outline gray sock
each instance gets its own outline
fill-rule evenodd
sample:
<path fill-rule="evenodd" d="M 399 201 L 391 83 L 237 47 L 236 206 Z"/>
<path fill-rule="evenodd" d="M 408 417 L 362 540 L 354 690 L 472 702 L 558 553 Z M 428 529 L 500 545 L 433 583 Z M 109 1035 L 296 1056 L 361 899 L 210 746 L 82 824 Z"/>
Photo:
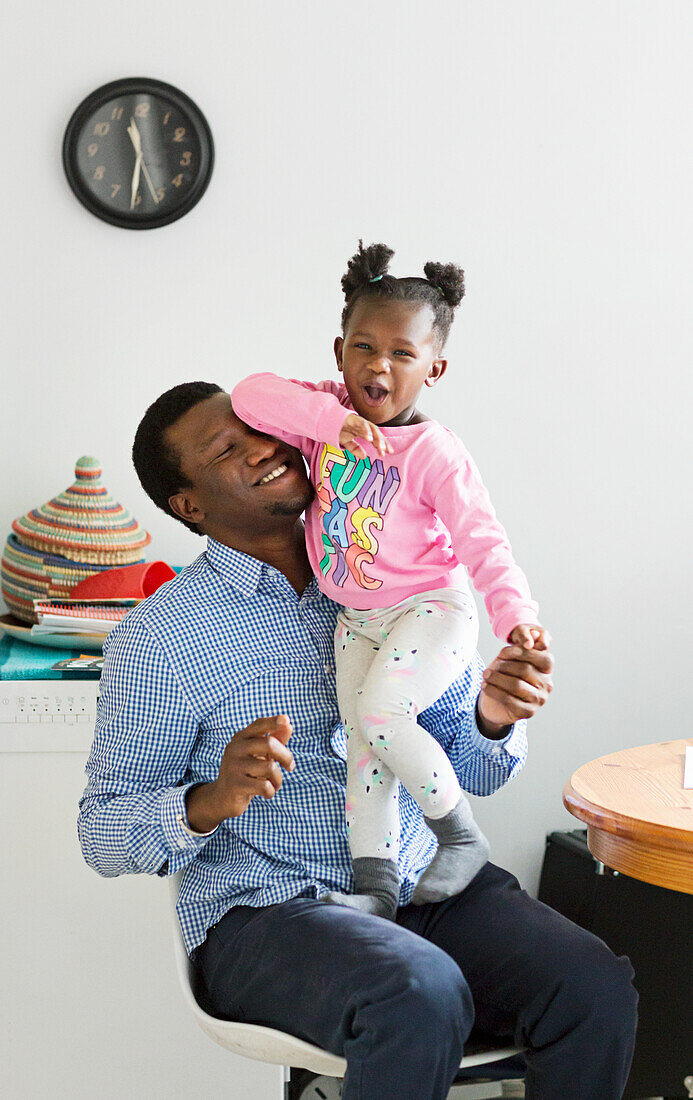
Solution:
<path fill-rule="evenodd" d="M 392 860 L 373 857 L 358 857 L 353 860 L 354 891 L 351 895 L 335 891 L 324 896 L 322 900 L 328 903 L 337 904 L 389 919 L 394 919 L 399 895 L 399 877 L 397 864 Z"/>
<path fill-rule="evenodd" d="M 456 807 L 442 818 L 434 819 L 425 817 L 426 823 L 436 836 L 439 843 L 438 849 L 431 862 L 419 879 L 412 898 L 413 905 L 440 901 L 461 892 L 468 885 L 488 859 L 489 851 L 488 842 L 473 818 L 467 798 L 462 794 Z"/>

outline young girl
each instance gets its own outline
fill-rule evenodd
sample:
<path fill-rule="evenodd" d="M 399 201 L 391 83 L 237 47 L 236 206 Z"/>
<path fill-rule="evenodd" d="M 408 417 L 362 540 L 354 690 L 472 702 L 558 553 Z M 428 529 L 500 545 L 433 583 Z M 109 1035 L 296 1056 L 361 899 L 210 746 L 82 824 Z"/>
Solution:
<path fill-rule="evenodd" d="M 486 861 L 489 850 L 442 746 L 417 723 L 417 715 L 440 697 L 467 666 L 477 646 L 478 621 L 465 570 L 482 593 L 496 635 L 531 649 L 549 644 L 523 574 L 514 561 L 508 541 L 469 453 L 456 435 L 416 410 L 421 387 L 435 385 L 448 366 L 442 354 L 455 309 L 464 295 L 463 272 L 457 266 L 427 263 L 424 278 L 395 278 L 387 272 L 393 251 L 381 244 L 363 248 L 361 241 L 342 281 L 346 302 L 334 351 L 345 384 L 329 381 L 313 384 L 260 373 L 241 382 L 232 392 L 233 410 L 252 427 L 299 447 L 309 463 L 316 496 L 305 517 L 309 558 L 322 592 L 341 605 L 335 637 L 338 703 L 348 739 L 346 813 L 354 876 L 354 894 L 330 893 L 327 900 L 393 918 L 398 901 L 399 781 L 417 802 L 439 843 L 436 854 L 416 886 L 413 903 L 435 902 L 463 890 Z"/>

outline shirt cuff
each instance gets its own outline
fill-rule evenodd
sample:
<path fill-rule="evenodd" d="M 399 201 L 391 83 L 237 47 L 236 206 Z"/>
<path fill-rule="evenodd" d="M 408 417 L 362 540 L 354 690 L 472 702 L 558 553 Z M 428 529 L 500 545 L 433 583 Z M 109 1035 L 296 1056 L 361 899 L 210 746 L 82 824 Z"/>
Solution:
<path fill-rule="evenodd" d="M 498 638 L 506 644 L 509 644 L 509 635 L 517 625 L 528 625 L 541 626 L 538 616 L 538 605 L 534 603 L 525 605 L 516 605 L 499 616 L 493 625 L 494 632 Z"/>
<path fill-rule="evenodd" d="M 512 725 L 505 737 L 496 740 L 488 738 L 479 730 L 475 714 L 471 730 L 471 740 L 474 747 L 492 759 L 501 756 L 504 752 L 516 759 L 522 759 L 524 747 L 524 732 L 527 720 L 519 720 Z"/>
<path fill-rule="evenodd" d="M 187 792 L 197 783 L 190 783 L 171 789 L 164 794 L 160 807 L 161 819 L 161 826 L 167 848 L 172 852 L 195 852 L 216 832 L 218 827 L 207 833 L 196 833 L 190 828 L 187 816 L 185 800 Z"/>

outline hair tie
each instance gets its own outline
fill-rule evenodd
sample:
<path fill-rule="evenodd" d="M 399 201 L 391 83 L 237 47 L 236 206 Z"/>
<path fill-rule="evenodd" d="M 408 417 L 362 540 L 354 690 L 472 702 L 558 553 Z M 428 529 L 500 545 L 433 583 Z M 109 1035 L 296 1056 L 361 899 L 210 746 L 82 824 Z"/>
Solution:
<path fill-rule="evenodd" d="M 373 277 L 369 279 L 369 283 L 374 283 L 378 281 L 382 280 L 383 276 L 382 274 L 375 277 Z"/>

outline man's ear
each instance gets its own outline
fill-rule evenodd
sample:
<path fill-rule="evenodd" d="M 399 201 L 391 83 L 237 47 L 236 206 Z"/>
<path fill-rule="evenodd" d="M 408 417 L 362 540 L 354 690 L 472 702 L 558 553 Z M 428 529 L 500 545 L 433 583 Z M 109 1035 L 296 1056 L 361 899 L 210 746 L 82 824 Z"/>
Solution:
<path fill-rule="evenodd" d="M 337 364 L 338 370 L 342 372 L 343 366 L 342 358 L 343 354 L 343 348 L 344 342 L 343 338 L 339 336 L 335 338 L 334 345 L 334 352 Z"/>
<path fill-rule="evenodd" d="M 168 500 L 169 505 L 174 514 L 187 522 L 199 525 L 205 520 L 205 513 L 195 504 L 194 499 L 188 492 L 181 491 L 169 497 Z"/>
<path fill-rule="evenodd" d="M 425 381 L 425 385 L 429 387 L 429 388 L 435 385 L 438 380 L 442 377 L 446 370 L 447 366 L 447 360 L 440 358 L 434 360 Z"/>

